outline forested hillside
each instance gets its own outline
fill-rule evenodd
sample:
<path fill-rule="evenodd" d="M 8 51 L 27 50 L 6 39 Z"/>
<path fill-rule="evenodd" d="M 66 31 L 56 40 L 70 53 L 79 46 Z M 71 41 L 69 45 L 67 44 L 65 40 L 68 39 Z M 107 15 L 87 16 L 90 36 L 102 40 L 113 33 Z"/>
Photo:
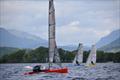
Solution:
<path fill-rule="evenodd" d="M 37 48 L 33 50 L 29 50 L 23 49 L 19 50 L 16 52 L 10 53 L 12 54 L 7 54 L 0 58 L 0 63 L 41 63 L 48 62 L 48 48 L 42 47 L 38 47 L 40 48 Z M 101 51 L 97 51 L 97 62 L 109 62 L 111 61 L 116 62 L 120 62 L 120 52 L 112 53 L 108 53 Z M 58 50 L 60 55 L 61 61 L 64 62 L 72 62 L 76 53 L 76 51 L 67 51 L 60 48 Z M 84 51 L 84 57 L 83 55 L 84 61 L 85 63 L 86 61 L 86 60 L 88 57 L 90 51 Z"/>

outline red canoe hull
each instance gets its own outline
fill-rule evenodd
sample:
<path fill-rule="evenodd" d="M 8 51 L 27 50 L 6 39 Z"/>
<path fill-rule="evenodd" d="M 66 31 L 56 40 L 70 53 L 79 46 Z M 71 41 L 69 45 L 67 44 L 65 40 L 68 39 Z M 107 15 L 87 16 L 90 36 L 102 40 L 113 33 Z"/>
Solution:
<path fill-rule="evenodd" d="M 63 68 L 59 69 L 52 69 L 44 70 L 41 72 L 49 73 L 68 73 L 68 69 L 66 68 Z M 28 72 L 23 75 L 30 75 L 40 73 L 40 72 Z"/>
<path fill-rule="evenodd" d="M 67 68 L 63 68 L 61 69 L 54 69 L 46 70 L 47 73 L 51 72 L 60 73 L 68 73 L 68 69 Z"/>

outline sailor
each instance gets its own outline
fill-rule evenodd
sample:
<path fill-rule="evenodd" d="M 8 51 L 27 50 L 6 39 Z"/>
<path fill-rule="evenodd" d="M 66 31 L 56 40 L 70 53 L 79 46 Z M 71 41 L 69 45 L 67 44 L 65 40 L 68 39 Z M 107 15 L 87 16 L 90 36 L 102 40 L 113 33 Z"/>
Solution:
<path fill-rule="evenodd" d="M 79 65 L 80 65 L 78 61 L 76 59 L 76 64 Z"/>
<path fill-rule="evenodd" d="M 33 72 L 41 72 L 45 71 L 45 66 L 39 65 L 37 65 L 33 67 Z"/>
<path fill-rule="evenodd" d="M 90 62 L 92 63 L 90 64 L 95 65 L 93 61 Z"/>

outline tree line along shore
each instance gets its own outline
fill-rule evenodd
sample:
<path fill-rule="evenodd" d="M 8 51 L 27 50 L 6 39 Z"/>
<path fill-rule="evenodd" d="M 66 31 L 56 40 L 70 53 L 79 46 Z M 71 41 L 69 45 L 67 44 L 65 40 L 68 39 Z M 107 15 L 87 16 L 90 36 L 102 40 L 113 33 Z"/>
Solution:
<path fill-rule="evenodd" d="M 0 57 L 0 63 L 47 63 L 48 61 L 48 55 L 49 57 L 48 52 L 48 48 L 44 47 L 40 47 L 33 50 L 29 49 L 20 49 L 14 52 L 7 54 L 4 55 Z M 111 52 L 97 51 L 97 62 L 100 63 L 109 62 L 120 63 L 120 52 L 113 53 Z M 77 53 L 77 50 L 72 51 L 68 51 L 61 48 L 59 48 L 58 51 L 60 55 L 61 62 L 66 63 L 70 63 L 72 62 L 74 58 L 76 53 Z M 87 59 L 90 52 L 90 50 L 88 51 L 84 51 L 83 56 L 83 62 L 85 63 Z"/>

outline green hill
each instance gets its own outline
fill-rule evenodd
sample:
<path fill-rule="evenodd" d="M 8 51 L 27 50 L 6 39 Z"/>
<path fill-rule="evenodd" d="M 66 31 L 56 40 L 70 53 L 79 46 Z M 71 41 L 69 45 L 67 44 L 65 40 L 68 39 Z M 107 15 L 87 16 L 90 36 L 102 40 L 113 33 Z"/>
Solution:
<path fill-rule="evenodd" d="M 18 48 L 6 47 L 0 47 L 0 57 L 6 54 L 9 54 L 15 52 L 19 50 Z"/>
<path fill-rule="evenodd" d="M 0 63 L 41 63 L 48 62 L 48 56 L 49 56 L 48 52 L 48 48 L 44 47 L 38 47 L 40 48 L 32 49 L 19 49 L 18 51 L 11 53 L 11 52 L 6 54 L 6 55 L 1 56 L 0 59 Z M 97 51 L 97 62 L 107 62 L 111 61 L 116 62 L 120 62 L 120 52 L 116 52 L 116 53 L 109 52 Z M 72 63 L 75 56 L 76 51 L 67 51 L 60 48 L 59 47 L 58 51 L 60 55 L 61 62 L 65 63 L 68 62 L 70 63 L 71 61 Z M 83 56 L 83 62 L 86 62 L 87 59 L 90 52 L 91 51 L 84 51 Z M 13 50 L 14 52 L 14 49 Z"/>

